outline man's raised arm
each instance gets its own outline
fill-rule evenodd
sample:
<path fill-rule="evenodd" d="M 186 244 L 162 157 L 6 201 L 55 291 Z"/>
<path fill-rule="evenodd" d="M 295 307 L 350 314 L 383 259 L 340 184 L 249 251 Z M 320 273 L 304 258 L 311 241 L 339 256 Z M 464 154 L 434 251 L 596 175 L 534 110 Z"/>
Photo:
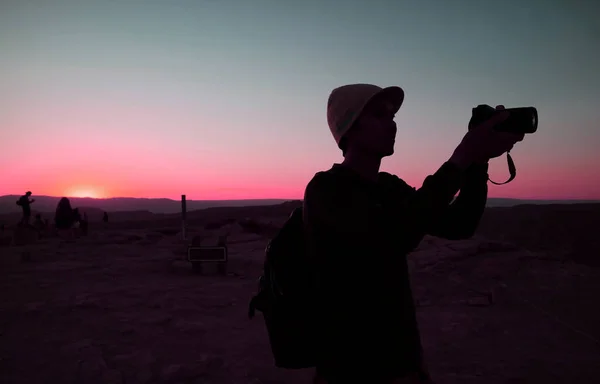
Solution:
<path fill-rule="evenodd" d="M 447 208 L 437 221 L 432 222 L 428 228 L 427 233 L 434 236 L 452 240 L 466 239 L 473 236 L 479 224 L 481 218 L 484 212 L 487 200 L 488 188 L 487 184 L 488 178 L 488 163 L 483 164 L 473 164 L 466 170 L 462 181 L 459 194 L 456 198 Z"/>

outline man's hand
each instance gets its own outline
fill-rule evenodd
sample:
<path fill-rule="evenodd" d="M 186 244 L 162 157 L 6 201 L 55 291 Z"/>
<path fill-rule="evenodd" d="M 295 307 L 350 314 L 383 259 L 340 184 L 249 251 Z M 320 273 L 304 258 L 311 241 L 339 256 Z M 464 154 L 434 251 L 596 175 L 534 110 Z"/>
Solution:
<path fill-rule="evenodd" d="M 467 132 L 451 157 L 451 161 L 464 168 L 468 167 L 471 163 L 482 163 L 499 156 L 511 150 L 516 143 L 523 140 L 525 134 L 519 134 L 497 131 L 494 127 L 507 119 L 509 115 L 506 112 L 497 114 L 492 117 L 473 129 Z M 498 105 L 496 110 L 505 110 L 504 106 Z"/>

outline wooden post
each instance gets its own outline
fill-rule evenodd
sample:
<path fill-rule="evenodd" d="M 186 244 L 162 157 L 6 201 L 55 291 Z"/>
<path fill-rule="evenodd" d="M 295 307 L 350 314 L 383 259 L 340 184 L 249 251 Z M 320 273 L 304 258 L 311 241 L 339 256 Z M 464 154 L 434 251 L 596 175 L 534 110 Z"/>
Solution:
<path fill-rule="evenodd" d="M 181 202 L 182 222 L 182 239 L 186 241 L 186 195 L 181 195 Z"/>

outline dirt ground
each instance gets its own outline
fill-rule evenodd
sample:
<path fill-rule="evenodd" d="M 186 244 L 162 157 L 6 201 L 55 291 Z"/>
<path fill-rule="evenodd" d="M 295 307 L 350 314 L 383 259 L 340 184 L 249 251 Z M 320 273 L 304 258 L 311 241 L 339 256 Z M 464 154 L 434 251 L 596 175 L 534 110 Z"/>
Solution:
<path fill-rule="evenodd" d="M 0 248 L 0 380 L 3 384 L 72 383 L 230 383 L 241 384 L 310 383 L 311 371 L 281 371 L 274 367 L 261 317 L 247 319 L 248 300 L 255 291 L 266 240 L 257 236 L 232 239 L 227 277 L 208 272 L 203 275 L 193 274 L 189 264 L 175 259 L 182 256 L 173 252 L 182 247 L 176 237 L 137 231 L 99 233 L 72 241 L 53 239 L 43 240 L 33 245 Z M 566 262 L 549 254 L 524 251 L 510 245 L 481 239 L 450 243 L 429 237 L 411 257 L 412 276 L 424 346 L 432 375 L 437 383 L 600 383 L 600 311 L 597 298 L 600 291 L 600 269 Z"/>

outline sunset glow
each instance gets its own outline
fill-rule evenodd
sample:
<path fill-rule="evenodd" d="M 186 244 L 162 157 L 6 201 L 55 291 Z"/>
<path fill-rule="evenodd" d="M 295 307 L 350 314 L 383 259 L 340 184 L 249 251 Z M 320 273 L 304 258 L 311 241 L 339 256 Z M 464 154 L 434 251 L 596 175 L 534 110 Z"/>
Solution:
<path fill-rule="evenodd" d="M 69 197 L 90 198 L 101 198 L 105 197 L 99 192 L 93 189 L 89 188 L 81 188 L 78 187 L 67 190 L 66 190 L 64 194 L 58 194 Z"/>
<path fill-rule="evenodd" d="M 31 192 L 35 195 L 107 197 L 161 197 L 178 199 L 184 193 L 191 199 L 299 199 L 314 174 L 343 159 L 327 127 L 326 104 L 330 90 L 343 84 L 360 82 L 402 86 L 406 93 L 405 103 L 397 115 L 396 155 L 385 159 L 382 167 L 417 188 L 448 159 L 466 131 L 472 108 L 480 103 L 537 107 L 540 115 L 539 132 L 529 135 L 511 151 L 517 167 L 517 179 L 505 186 L 490 185 L 490 196 L 535 199 L 600 199 L 600 128 L 597 113 L 600 102 L 600 50 L 600 34 L 589 33 L 597 26 L 596 12 L 565 2 L 532 8 L 521 3 L 502 7 L 445 2 L 432 6 L 427 2 L 416 2 L 410 7 L 396 1 L 382 6 L 355 3 L 342 12 L 337 2 L 303 3 L 282 7 L 273 2 L 240 2 L 234 7 L 220 1 L 154 2 L 147 6 L 126 2 L 4 1 L 0 15 L 0 51 L 3 59 L 0 75 L 0 133 L 0 195 Z M 508 177 L 505 157 L 492 160 L 491 178 L 499 182 Z"/>

